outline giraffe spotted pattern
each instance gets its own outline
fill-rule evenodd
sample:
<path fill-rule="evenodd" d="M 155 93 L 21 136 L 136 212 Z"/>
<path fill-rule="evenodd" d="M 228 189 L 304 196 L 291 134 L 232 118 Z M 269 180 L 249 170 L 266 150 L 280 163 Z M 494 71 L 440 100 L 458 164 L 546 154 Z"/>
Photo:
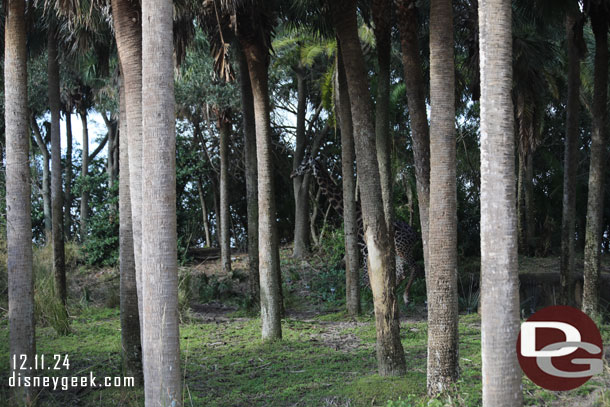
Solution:
<path fill-rule="evenodd" d="M 417 232 L 407 223 L 400 221 L 394 221 L 394 227 L 395 231 L 394 236 L 396 255 L 396 287 L 405 280 L 408 271 L 410 272 L 409 279 L 402 297 L 407 305 L 409 301 L 409 291 L 416 273 L 419 271 L 419 267 L 415 261 L 413 254 L 413 249 L 419 238 Z M 329 176 L 328 172 L 319 161 L 308 155 L 306 155 L 301 165 L 292 173 L 292 177 L 299 176 L 309 173 L 313 175 L 322 192 L 340 216 L 343 216 L 343 195 L 342 191 Z M 367 267 L 368 252 L 364 239 L 363 225 L 361 209 L 357 204 L 358 239 L 362 257 L 364 272 L 360 274 L 364 285 L 370 287 L 369 277 Z"/>

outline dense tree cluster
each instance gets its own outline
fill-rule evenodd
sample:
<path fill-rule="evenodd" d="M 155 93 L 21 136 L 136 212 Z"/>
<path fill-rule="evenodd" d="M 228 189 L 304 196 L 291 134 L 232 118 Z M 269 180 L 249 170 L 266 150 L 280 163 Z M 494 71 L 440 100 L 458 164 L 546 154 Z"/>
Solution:
<path fill-rule="evenodd" d="M 609 188 L 605 189 L 608 133 L 608 33 L 610 13 L 609 1 L 441 0 L 164 1 L 158 0 L 46 1 L 7 0 L 2 17 L 5 21 L 2 138 L 0 225 L 7 238 L 10 353 L 35 354 L 32 245 L 53 245 L 54 292 L 65 311 L 68 301 L 65 242 L 77 242 L 89 267 L 119 267 L 123 359 L 125 370 L 145 384 L 146 405 L 179 405 L 183 402 L 180 370 L 177 266 L 188 262 L 197 248 L 220 247 L 222 272 L 231 274 L 231 250 L 249 253 L 247 304 L 261 315 L 263 341 L 281 340 L 284 309 L 279 246 L 291 245 L 294 259 L 305 259 L 323 244 L 329 229 L 343 231 L 346 309 L 352 317 L 361 313 L 361 272 L 364 261 L 372 293 L 376 327 L 378 373 L 383 376 L 405 375 L 407 368 L 401 343 L 396 270 L 401 266 L 397 222 L 407 223 L 422 238 L 415 255 L 421 266 L 411 272 L 426 283 L 428 326 L 427 390 L 431 396 L 448 390 L 458 379 L 458 262 L 480 257 L 484 406 L 521 406 L 521 374 L 513 351 L 519 327 L 518 256 L 560 256 L 560 303 L 579 307 L 594 317 L 606 312 L 600 297 L 601 255 L 610 249 Z M 22 388 L 13 396 L 19 406 L 33 403 L 33 390 Z M 313 167 L 322 169 L 341 197 L 332 196 Z M 576 270 L 582 261 L 585 272 L 582 285 Z"/>

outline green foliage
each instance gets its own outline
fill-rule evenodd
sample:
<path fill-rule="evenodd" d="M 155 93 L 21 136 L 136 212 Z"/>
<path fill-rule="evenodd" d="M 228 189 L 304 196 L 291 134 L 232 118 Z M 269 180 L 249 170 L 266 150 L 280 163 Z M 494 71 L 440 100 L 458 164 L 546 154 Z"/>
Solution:
<path fill-rule="evenodd" d="M 118 263 L 119 240 L 119 215 L 117 210 L 118 204 L 118 183 L 115 184 L 108 193 L 103 195 L 109 197 L 103 201 L 92 199 L 92 214 L 89 218 L 87 223 L 88 235 L 84 240 L 82 249 L 85 259 L 86 265 L 93 266 L 111 267 Z M 105 173 L 89 176 L 88 185 L 96 185 L 103 184 L 107 176 Z"/>

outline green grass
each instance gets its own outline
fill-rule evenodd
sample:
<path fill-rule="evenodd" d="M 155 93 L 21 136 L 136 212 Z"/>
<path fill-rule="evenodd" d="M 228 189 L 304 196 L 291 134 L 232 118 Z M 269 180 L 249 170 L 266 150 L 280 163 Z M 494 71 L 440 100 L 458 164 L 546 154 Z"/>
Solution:
<path fill-rule="evenodd" d="M 181 326 L 181 355 L 183 359 L 185 406 L 370 406 L 479 406 L 481 402 L 480 344 L 479 319 L 477 315 L 462 316 L 460 322 L 460 378 L 453 391 L 432 402 L 426 398 L 426 360 L 427 326 L 424 321 L 402 325 L 401 337 L 407 360 L 408 372 L 407 377 L 383 378 L 376 374 L 374 321 L 369 315 L 354 322 L 342 312 L 305 321 L 290 319 L 283 321 L 283 341 L 263 344 L 260 340 L 260 320 L 256 318 L 237 318 L 207 322 L 198 321 L 196 316 Z M 82 307 L 71 322 L 72 333 L 61 337 L 50 327 L 37 328 L 37 353 L 46 355 L 69 354 L 71 365 L 69 371 L 49 372 L 61 376 L 94 374 L 98 376 L 121 376 L 120 336 L 119 313 L 117 309 Z M 42 392 L 39 406 L 81 405 L 86 406 L 143 406 L 142 389 L 93 389 Z M 524 378 L 525 405 L 547 406 L 558 397 L 555 393 L 542 390 Z M 6 322 L 0 325 L 0 359 L 8 361 L 8 330 Z M 0 406 L 6 399 L 8 365 L 0 366 L 1 393 Z M 573 391 L 575 395 L 586 395 L 594 389 L 593 384 Z M 604 394 L 602 402 L 607 404 L 608 395 Z M 605 339 L 608 331 L 604 326 Z"/>

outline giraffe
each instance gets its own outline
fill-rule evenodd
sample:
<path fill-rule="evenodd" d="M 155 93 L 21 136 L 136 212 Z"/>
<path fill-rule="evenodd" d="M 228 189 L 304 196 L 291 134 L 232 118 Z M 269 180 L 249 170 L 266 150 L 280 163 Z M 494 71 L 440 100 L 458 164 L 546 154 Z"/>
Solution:
<path fill-rule="evenodd" d="M 415 276 L 419 268 L 413 256 L 413 248 L 420 237 L 411 226 L 405 222 L 401 221 L 394 221 L 395 236 L 394 234 L 396 253 L 396 287 L 406 278 L 406 268 L 410 271 L 409 279 L 407 284 L 403 293 L 403 299 L 406 306 L 409 302 L 409 292 Z M 313 175 L 321 191 L 339 215 L 343 217 L 343 196 L 342 189 L 333 181 L 325 167 L 318 160 L 314 159 L 311 155 L 307 154 L 302 163 L 297 169 L 292 172 L 291 177 L 299 176 L 309 172 Z M 368 254 L 366 245 L 364 242 L 364 232 L 361 208 L 357 204 L 358 241 L 362 254 L 364 273 L 362 273 L 362 279 L 364 284 L 370 287 L 370 284 L 367 267 L 367 258 Z"/>

